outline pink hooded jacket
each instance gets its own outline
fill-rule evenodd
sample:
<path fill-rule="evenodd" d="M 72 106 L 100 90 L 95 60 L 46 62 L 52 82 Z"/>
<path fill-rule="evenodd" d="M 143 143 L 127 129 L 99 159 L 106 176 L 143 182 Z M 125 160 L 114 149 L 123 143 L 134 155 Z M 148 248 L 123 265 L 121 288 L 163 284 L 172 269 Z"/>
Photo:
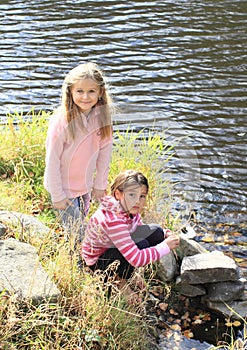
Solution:
<path fill-rule="evenodd" d="M 138 225 L 142 225 L 141 217 L 139 213 L 130 218 L 129 214 L 124 211 L 118 201 L 113 196 L 106 196 L 101 199 L 101 205 L 99 208 L 90 219 L 86 230 L 84 239 L 82 243 L 82 256 L 88 266 L 94 265 L 102 254 L 109 248 L 117 248 L 125 258 L 132 266 L 137 267 L 144 266 L 159 259 L 164 255 L 170 252 L 168 245 L 164 241 L 153 247 L 151 247 L 140 250 L 133 240 L 132 237 Z"/>
<path fill-rule="evenodd" d="M 66 120 L 60 115 L 54 115 L 51 120 L 49 125 L 46 142 L 46 165 L 44 177 L 44 185 L 50 194 L 53 202 L 57 202 L 67 198 L 74 198 L 90 192 L 93 187 L 100 190 L 105 190 L 107 186 L 107 181 L 112 148 L 112 136 L 108 139 L 101 140 L 99 121 L 100 116 L 99 111 L 96 107 L 94 111 L 88 120 L 82 113 L 81 117 L 85 130 L 81 129 L 78 123 L 76 123 L 76 132 L 73 140 L 68 136 L 67 124 Z"/>

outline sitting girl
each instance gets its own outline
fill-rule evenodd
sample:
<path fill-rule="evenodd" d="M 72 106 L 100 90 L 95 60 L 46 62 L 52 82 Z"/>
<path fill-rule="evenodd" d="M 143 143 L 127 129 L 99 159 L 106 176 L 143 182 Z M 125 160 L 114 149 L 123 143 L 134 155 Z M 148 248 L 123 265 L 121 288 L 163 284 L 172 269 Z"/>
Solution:
<path fill-rule="evenodd" d="M 163 231 L 161 227 L 153 224 L 145 226 L 142 222 L 140 213 L 144 206 L 148 192 L 149 187 L 147 178 L 141 173 L 133 170 L 128 170 L 118 175 L 113 183 L 111 187 L 111 196 L 106 196 L 101 199 L 101 205 L 92 216 L 89 221 L 82 244 L 82 257 L 92 271 L 98 270 L 106 270 L 109 265 L 118 260 L 118 266 L 116 270 L 117 275 L 122 282 L 130 278 L 133 272 L 135 267 L 140 267 L 156 261 L 179 245 L 179 237 L 168 230 Z"/>

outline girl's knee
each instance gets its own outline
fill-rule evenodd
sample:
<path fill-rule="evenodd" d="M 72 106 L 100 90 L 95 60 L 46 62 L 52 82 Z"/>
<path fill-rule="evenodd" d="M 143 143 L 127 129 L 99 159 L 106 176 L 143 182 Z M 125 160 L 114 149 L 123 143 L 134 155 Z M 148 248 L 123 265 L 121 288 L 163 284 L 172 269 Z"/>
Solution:
<path fill-rule="evenodd" d="M 157 236 L 158 236 L 163 240 L 164 240 L 165 234 L 163 228 L 161 226 L 157 225 L 157 227 L 156 231 L 155 231 Z"/>
<path fill-rule="evenodd" d="M 161 226 L 157 225 L 153 226 L 154 230 L 152 234 L 148 237 L 147 236 L 148 243 L 149 241 L 150 246 L 154 246 L 162 242 L 163 241 L 165 236 L 164 231 Z"/>

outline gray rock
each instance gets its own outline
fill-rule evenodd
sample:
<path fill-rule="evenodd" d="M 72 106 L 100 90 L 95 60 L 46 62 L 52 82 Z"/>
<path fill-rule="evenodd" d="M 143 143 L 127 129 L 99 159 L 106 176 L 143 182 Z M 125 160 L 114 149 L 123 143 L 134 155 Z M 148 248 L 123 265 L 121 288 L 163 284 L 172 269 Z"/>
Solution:
<path fill-rule="evenodd" d="M 20 242 L 12 238 L 0 241 L 0 292 L 4 291 L 10 294 L 14 294 L 21 299 L 29 299 L 34 303 L 44 299 L 49 300 L 53 302 L 57 300 L 60 294 L 60 292 L 56 286 L 51 280 L 39 262 L 39 258 L 34 247 L 28 244 Z"/>
<path fill-rule="evenodd" d="M 171 251 L 170 253 L 164 256 L 156 263 L 157 267 L 157 275 L 160 279 L 162 281 L 167 282 L 173 280 L 177 273 L 177 262 L 173 252 Z"/>
<path fill-rule="evenodd" d="M 22 230 L 24 229 L 26 233 L 30 235 L 31 237 L 34 235 L 39 237 L 42 238 L 48 234 L 50 233 L 50 229 L 39 221 L 38 219 L 31 215 L 24 214 L 16 212 L 2 211 L 0 211 L 0 221 L 4 224 L 9 224 L 17 227 Z"/>
<path fill-rule="evenodd" d="M 239 279 L 239 273 L 238 268 L 234 260 L 231 258 L 218 251 L 212 251 L 214 252 L 198 254 L 184 258 L 181 265 L 181 279 L 182 283 L 196 284 L 200 284 L 216 282 L 225 281 L 235 281 Z"/>
<path fill-rule="evenodd" d="M 212 301 L 223 301 L 227 302 L 229 301 L 238 300 L 243 296 L 245 287 L 243 282 L 239 280 L 237 281 L 231 281 L 212 283 L 207 285 L 207 297 Z"/>
<path fill-rule="evenodd" d="M 202 285 L 195 285 L 183 283 L 181 283 L 181 277 L 178 277 L 176 280 L 175 289 L 181 294 L 188 297 L 192 297 L 201 296 L 206 294 L 206 290 L 204 286 Z"/>
<path fill-rule="evenodd" d="M 204 252 L 206 252 L 206 250 L 198 243 L 191 239 L 180 237 L 180 243 L 179 247 L 175 250 L 175 255 L 173 251 L 172 251 L 168 254 L 164 256 L 156 263 L 157 267 L 157 274 L 161 281 L 168 282 L 174 279 L 178 273 L 178 257 L 181 261 L 183 257 L 188 255 L 189 256 Z"/>
<path fill-rule="evenodd" d="M 179 258 L 181 259 L 185 258 L 183 257 L 192 256 L 201 253 L 206 253 L 207 251 L 202 245 L 192 239 L 187 239 L 184 235 L 180 237 L 180 244 L 178 248 L 176 248 L 176 252 Z"/>
<path fill-rule="evenodd" d="M 216 302 L 208 300 L 206 303 L 207 307 L 215 311 L 220 312 L 228 318 L 230 318 L 243 321 L 247 316 L 247 301 L 235 301 L 226 303 L 224 302 Z"/>
<path fill-rule="evenodd" d="M 0 237 L 3 237 L 5 234 L 7 230 L 6 226 L 1 223 L 0 224 Z"/>

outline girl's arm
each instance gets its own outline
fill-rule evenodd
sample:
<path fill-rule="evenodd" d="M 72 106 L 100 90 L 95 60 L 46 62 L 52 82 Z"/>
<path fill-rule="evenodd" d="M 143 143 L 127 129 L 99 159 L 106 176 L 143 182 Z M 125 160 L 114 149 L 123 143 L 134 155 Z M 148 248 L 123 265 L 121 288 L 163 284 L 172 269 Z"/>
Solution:
<path fill-rule="evenodd" d="M 63 150 L 64 138 L 64 131 L 60 129 L 57 123 L 53 121 L 49 126 L 47 134 L 46 143 L 46 165 L 44 177 L 44 183 L 45 187 L 51 195 L 52 202 L 54 203 L 62 201 L 66 199 L 66 195 L 63 190 L 61 177 L 60 166 L 60 161 Z"/>
<path fill-rule="evenodd" d="M 127 226 L 123 220 L 117 220 L 119 221 L 108 222 L 108 236 L 112 241 L 114 245 L 131 265 L 135 267 L 145 266 L 149 263 L 154 262 L 160 259 L 164 255 L 170 253 L 170 248 L 168 244 L 164 241 L 155 247 L 151 247 L 140 250 L 135 243 L 131 238 L 130 233 Z"/>
<path fill-rule="evenodd" d="M 107 187 L 108 181 L 109 166 L 110 164 L 112 149 L 112 138 L 113 137 L 100 141 L 100 148 L 97 159 L 96 164 L 96 173 L 94 181 L 93 187 L 96 191 L 101 190 L 105 191 Z"/>
<path fill-rule="evenodd" d="M 91 197 L 99 201 L 102 197 L 106 195 L 106 191 L 104 190 L 98 190 L 93 188 L 91 193 Z"/>

